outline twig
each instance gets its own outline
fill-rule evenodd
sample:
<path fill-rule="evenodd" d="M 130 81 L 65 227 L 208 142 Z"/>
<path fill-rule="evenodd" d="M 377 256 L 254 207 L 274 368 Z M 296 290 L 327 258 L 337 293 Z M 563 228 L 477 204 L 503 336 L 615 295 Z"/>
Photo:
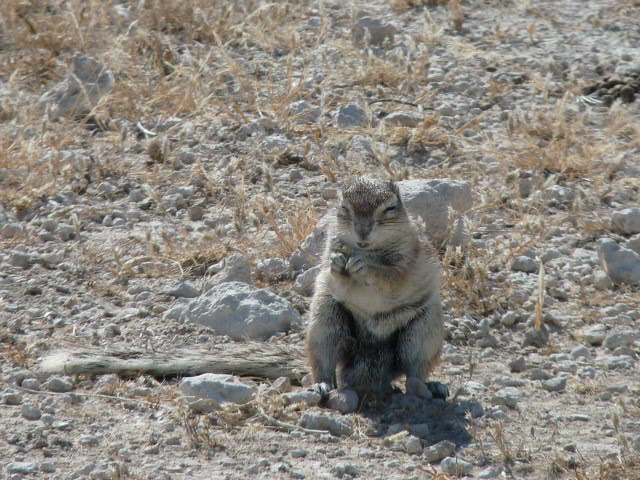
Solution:
<path fill-rule="evenodd" d="M 391 98 L 383 98 L 381 99 L 373 100 L 368 103 L 368 105 L 371 105 L 377 103 L 386 103 L 390 102 L 402 104 L 411 106 L 416 107 L 420 106 L 419 105 L 415 103 Z"/>
<path fill-rule="evenodd" d="M 170 411 L 176 410 L 175 408 L 166 406 L 159 403 L 156 403 L 144 400 L 136 399 L 125 397 L 119 397 L 110 395 L 89 393 L 69 392 L 58 392 L 42 391 L 30 389 L 19 386 L 14 386 L 19 390 L 29 393 L 43 395 L 65 395 L 71 393 L 75 395 L 94 398 L 99 398 L 116 400 L 125 402 L 126 401 L 130 401 L 142 404 L 146 404 L 154 408 L 164 408 Z"/>
<path fill-rule="evenodd" d="M 257 405 L 257 408 L 260 415 L 269 424 L 276 427 L 289 432 L 294 431 L 301 431 L 305 433 L 316 434 L 323 434 L 327 433 L 326 431 L 309 429 L 296 425 L 280 421 L 271 416 L 267 414 L 261 406 Z"/>

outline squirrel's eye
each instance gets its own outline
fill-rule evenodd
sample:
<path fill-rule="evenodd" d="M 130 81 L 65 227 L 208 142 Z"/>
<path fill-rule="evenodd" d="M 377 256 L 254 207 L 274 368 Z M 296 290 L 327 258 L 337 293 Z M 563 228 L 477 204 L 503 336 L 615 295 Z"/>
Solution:
<path fill-rule="evenodd" d="M 348 216 L 349 214 L 349 210 L 347 206 L 343 204 L 344 205 L 341 205 L 339 209 L 338 214 Z"/>
<path fill-rule="evenodd" d="M 392 214 L 396 212 L 397 208 L 396 204 L 385 209 L 383 213 L 386 214 Z"/>

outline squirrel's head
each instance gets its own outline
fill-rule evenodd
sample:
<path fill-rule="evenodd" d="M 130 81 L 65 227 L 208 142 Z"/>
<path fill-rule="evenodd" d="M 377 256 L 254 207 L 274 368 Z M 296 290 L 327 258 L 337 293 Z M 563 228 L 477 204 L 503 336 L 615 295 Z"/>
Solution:
<path fill-rule="evenodd" d="M 390 181 L 381 180 L 362 177 L 355 177 L 344 185 L 341 194 L 341 203 L 337 211 L 337 231 L 343 240 L 360 249 L 374 249 L 388 242 L 390 238 L 399 233 L 397 226 L 408 222 L 406 211 L 402 203 L 397 185 Z"/>

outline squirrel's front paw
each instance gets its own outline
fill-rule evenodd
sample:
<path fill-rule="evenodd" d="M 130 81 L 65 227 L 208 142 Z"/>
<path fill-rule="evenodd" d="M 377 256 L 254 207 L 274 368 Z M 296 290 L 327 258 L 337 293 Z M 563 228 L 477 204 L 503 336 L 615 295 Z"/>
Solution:
<path fill-rule="evenodd" d="M 346 267 L 347 261 L 347 257 L 342 253 L 336 252 L 332 252 L 330 258 L 330 267 L 332 272 L 344 275 Z"/>
<path fill-rule="evenodd" d="M 348 274 L 355 276 L 361 276 L 366 275 L 368 271 L 368 267 L 363 256 L 359 255 L 354 255 L 349 258 L 346 264 L 345 268 Z"/>

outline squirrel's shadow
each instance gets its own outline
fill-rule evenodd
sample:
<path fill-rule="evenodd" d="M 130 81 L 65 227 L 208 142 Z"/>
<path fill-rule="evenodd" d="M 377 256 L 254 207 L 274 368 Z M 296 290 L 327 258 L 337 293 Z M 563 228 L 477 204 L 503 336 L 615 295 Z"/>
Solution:
<path fill-rule="evenodd" d="M 468 445 L 473 438 L 467 431 L 470 417 L 478 417 L 484 414 L 481 404 L 476 401 L 461 401 L 437 399 L 426 400 L 416 396 L 398 393 L 393 395 L 388 403 L 383 405 L 365 401 L 361 407 L 359 414 L 371 421 L 372 433 L 376 436 L 385 437 L 398 432 L 394 426 L 400 426 L 422 440 L 428 446 L 446 440 L 454 443 L 457 448 Z"/>

